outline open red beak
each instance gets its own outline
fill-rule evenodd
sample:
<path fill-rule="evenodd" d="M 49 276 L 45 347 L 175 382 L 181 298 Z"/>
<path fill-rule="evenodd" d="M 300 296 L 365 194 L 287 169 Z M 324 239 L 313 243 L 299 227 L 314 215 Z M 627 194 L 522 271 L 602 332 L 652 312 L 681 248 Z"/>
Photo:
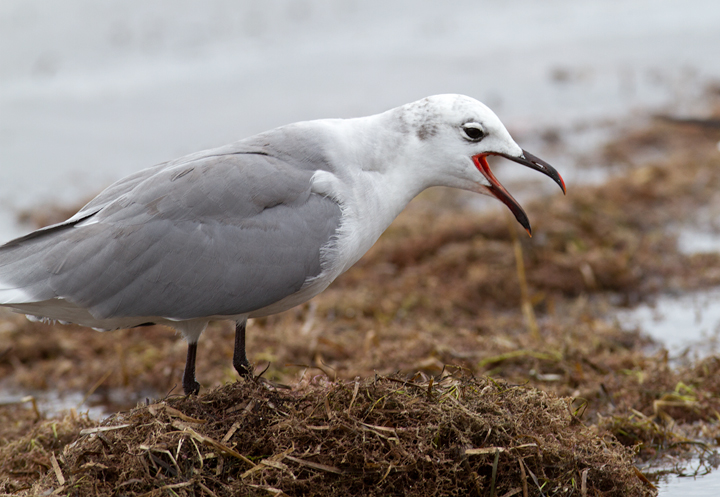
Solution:
<path fill-rule="evenodd" d="M 524 227 L 530 236 L 532 236 L 530 224 L 526 214 L 520 205 L 501 184 L 495 177 L 490 168 L 486 158 L 488 154 L 479 154 L 472 157 L 477 168 L 490 183 L 489 189 L 491 193 L 508 207 L 515 217 L 518 222 Z M 522 156 L 516 157 L 505 154 L 492 154 L 502 156 L 508 159 L 540 172 L 550 177 L 560 186 L 564 193 L 566 193 L 565 185 L 561 176 L 554 168 L 544 161 L 533 155 L 523 150 Z"/>

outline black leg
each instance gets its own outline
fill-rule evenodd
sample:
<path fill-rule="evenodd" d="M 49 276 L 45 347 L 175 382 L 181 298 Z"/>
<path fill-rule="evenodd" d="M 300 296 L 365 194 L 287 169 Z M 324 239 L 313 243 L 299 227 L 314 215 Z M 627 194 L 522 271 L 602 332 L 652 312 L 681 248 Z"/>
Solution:
<path fill-rule="evenodd" d="M 197 343 L 189 343 L 188 347 L 186 363 L 182 381 L 185 395 L 198 394 L 201 385 L 195 380 L 195 367 L 197 347 Z"/>
<path fill-rule="evenodd" d="M 236 330 L 233 363 L 234 367 L 240 376 L 247 377 L 252 377 L 252 369 L 246 355 L 245 341 L 246 329 L 246 321 L 236 322 Z"/>

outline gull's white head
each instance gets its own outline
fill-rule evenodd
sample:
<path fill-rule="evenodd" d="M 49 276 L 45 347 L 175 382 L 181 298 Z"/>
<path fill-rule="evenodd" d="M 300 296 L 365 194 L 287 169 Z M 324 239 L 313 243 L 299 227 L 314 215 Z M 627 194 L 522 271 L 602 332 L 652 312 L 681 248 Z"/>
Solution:
<path fill-rule="evenodd" d="M 454 187 L 493 196 L 507 205 L 521 225 L 530 233 L 530 227 L 526 214 L 518 203 L 495 177 L 489 167 L 486 159 L 487 155 L 499 155 L 549 176 L 565 191 L 564 181 L 552 166 L 523 150 L 516 144 L 498 117 L 486 106 L 480 102 L 464 95 L 447 94 L 428 97 L 392 110 L 387 113 L 398 129 L 407 136 L 407 143 L 413 145 L 404 151 L 415 168 L 422 168 L 422 172 L 434 185 Z"/>

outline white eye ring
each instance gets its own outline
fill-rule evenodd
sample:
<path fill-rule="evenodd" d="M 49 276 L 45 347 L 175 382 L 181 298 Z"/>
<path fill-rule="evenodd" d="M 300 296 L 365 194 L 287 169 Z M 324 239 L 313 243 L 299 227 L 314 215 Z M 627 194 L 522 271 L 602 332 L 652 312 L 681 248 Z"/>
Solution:
<path fill-rule="evenodd" d="M 473 123 L 467 123 L 462 125 L 462 129 L 465 136 L 469 141 L 477 142 L 481 140 L 485 137 L 485 133 L 480 124 L 472 122 Z"/>

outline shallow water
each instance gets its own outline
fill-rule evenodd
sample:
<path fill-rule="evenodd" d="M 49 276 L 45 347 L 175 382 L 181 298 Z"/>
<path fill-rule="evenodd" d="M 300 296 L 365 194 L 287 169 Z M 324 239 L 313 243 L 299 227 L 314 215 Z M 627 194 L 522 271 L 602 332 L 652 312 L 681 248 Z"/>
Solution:
<path fill-rule="evenodd" d="M 708 252 L 715 252 L 720 251 L 720 234 L 708 229 L 686 229 L 679 232 L 678 243 L 678 247 L 681 252 L 688 254 Z"/>
<path fill-rule="evenodd" d="M 697 497 L 715 497 L 720 495 L 720 473 L 717 469 L 715 460 L 715 467 L 706 461 L 700 461 L 696 458 L 687 463 L 678 463 L 683 469 L 683 476 L 671 475 L 662 476 L 658 485 L 659 489 L 659 495 L 665 497 L 680 497 L 684 496 Z M 717 459 L 716 454 L 712 458 Z"/>
<path fill-rule="evenodd" d="M 673 296 L 667 295 L 659 297 L 653 304 L 643 304 L 634 309 L 617 313 L 617 319 L 627 329 L 638 328 L 657 340 L 667 348 L 671 362 L 704 357 L 720 352 L 720 288 Z M 659 495 L 666 497 L 700 497 L 720 495 L 720 473 L 716 468 L 707 474 L 701 474 L 712 468 L 703 469 L 698 476 L 664 476 L 658 486 L 660 490 Z M 692 474 L 698 465 L 696 460 L 685 467 L 685 473 Z"/>
<path fill-rule="evenodd" d="M 58 392 L 52 391 L 43 391 L 23 393 L 22 395 L 14 395 L 0 390 L 0 405 L 17 404 L 31 406 L 31 398 L 34 400 L 38 410 L 43 416 L 49 418 L 74 409 L 80 412 L 86 412 L 90 418 L 98 420 L 109 414 L 108 409 L 102 405 L 88 405 L 85 401 L 84 395 L 79 392 L 64 392 L 61 396 Z"/>
<path fill-rule="evenodd" d="M 663 482 L 659 487 L 659 495 L 667 497 L 717 497 L 720 493 L 720 472 L 714 471 L 706 475 L 695 477 L 670 477 L 667 482 Z"/>
<path fill-rule="evenodd" d="M 671 359 L 688 353 L 692 356 L 700 357 L 718 353 L 720 332 L 720 288 L 673 296 L 669 295 L 660 296 L 651 304 L 643 304 L 632 310 L 619 312 L 616 317 L 625 329 L 639 328 L 660 342 L 668 349 Z"/>

